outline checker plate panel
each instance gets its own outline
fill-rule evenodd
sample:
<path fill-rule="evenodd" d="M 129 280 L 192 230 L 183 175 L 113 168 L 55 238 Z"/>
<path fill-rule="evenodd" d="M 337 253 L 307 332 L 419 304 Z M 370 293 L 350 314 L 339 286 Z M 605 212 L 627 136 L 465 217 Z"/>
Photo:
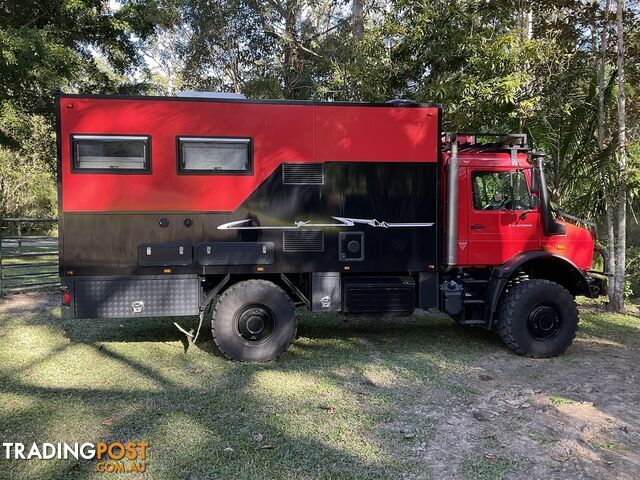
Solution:
<path fill-rule="evenodd" d="M 138 277 L 132 278 L 75 280 L 74 297 L 76 318 L 112 318 L 137 317 L 198 315 L 199 311 L 200 291 L 198 276 L 189 277 L 155 278 L 144 278 Z"/>

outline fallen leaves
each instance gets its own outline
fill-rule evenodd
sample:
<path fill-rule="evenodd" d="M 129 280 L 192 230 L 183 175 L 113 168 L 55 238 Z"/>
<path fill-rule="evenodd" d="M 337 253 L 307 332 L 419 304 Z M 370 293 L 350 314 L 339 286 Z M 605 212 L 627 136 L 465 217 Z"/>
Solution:
<path fill-rule="evenodd" d="M 494 464 L 498 463 L 499 460 L 497 456 L 491 453 L 486 453 L 484 456 L 484 458 L 487 463 Z"/>

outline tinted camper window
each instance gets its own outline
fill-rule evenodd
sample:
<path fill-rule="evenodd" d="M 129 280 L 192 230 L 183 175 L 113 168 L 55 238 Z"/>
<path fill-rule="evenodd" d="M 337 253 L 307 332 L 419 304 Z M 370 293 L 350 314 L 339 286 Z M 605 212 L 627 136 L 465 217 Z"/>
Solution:
<path fill-rule="evenodd" d="M 102 136 L 94 135 L 74 135 L 72 139 L 73 163 L 74 171 L 101 171 L 105 170 L 124 171 L 150 171 L 149 150 L 149 137 L 143 136 L 131 136 L 109 135 Z"/>
<path fill-rule="evenodd" d="M 234 174 L 250 174 L 252 169 L 251 155 L 251 140 L 247 138 L 223 138 L 179 137 L 178 142 L 179 171 L 185 173 Z"/>

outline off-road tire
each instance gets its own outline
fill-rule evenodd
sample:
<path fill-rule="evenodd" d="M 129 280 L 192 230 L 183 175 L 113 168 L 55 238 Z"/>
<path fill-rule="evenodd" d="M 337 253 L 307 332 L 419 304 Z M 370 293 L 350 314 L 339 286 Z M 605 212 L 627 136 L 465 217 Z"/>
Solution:
<path fill-rule="evenodd" d="M 263 280 L 247 280 L 232 285 L 219 297 L 212 314 L 212 329 L 213 339 L 219 351 L 226 357 L 235 361 L 262 363 L 274 360 L 286 350 L 295 338 L 297 327 L 294 305 L 289 296 L 279 287 L 271 282 Z M 257 328 L 250 329 L 251 321 L 255 325 L 271 325 L 266 335 L 264 327 L 256 336 L 252 335 Z"/>
<path fill-rule="evenodd" d="M 515 285 L 509 288 L 503 296 L 498 309 L 497 320 L 497 329 L 504 343 L 517 354 L 535 358 L 545 358 L 552 357 L 562 354 L 572 343 L 576 333 L 579 319 L 577 306 L 574 298 L 569 291 L 560 285 L 550 281 L 541 279 L 533 279 Z M 544 338 L 545 335 L 552 335 L 548 338 Z M 545 329 L 551 323 L 552 327 Z"/>

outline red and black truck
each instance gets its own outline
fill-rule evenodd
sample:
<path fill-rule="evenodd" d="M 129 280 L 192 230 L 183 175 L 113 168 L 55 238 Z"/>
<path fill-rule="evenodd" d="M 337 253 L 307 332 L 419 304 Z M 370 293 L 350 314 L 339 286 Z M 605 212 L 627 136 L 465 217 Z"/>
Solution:
<path fill-rule="evenodd" d="M 231 98 L 61 95 L 57 96 L 57 126 L 60 250 L 60 274 L 67 304 L 76 318 L 102 318 L 201 315 L 212 305 L 212 332 L 219 350 L 231 359 L 256 362 L 273 360 L 290 346 L 296 335 L 295 305 L 304 305 L 314 312 L 407 316 L 417 309 L 439 308 L 461 324 L 498 330 L 508 347 L 519 354 L 545 358 L 562 353 L 572 343 L 579 319 L 574 296 L 594 297 L 605 293 L 606 281 L 591 274 L 596 231 L 558 218 L 550 208 L 541 155 L 528 150 L 525 135 L 487 136 L 441 134 L 442 107 L 397 100 L 383 104 L 255 100 Z"/>

